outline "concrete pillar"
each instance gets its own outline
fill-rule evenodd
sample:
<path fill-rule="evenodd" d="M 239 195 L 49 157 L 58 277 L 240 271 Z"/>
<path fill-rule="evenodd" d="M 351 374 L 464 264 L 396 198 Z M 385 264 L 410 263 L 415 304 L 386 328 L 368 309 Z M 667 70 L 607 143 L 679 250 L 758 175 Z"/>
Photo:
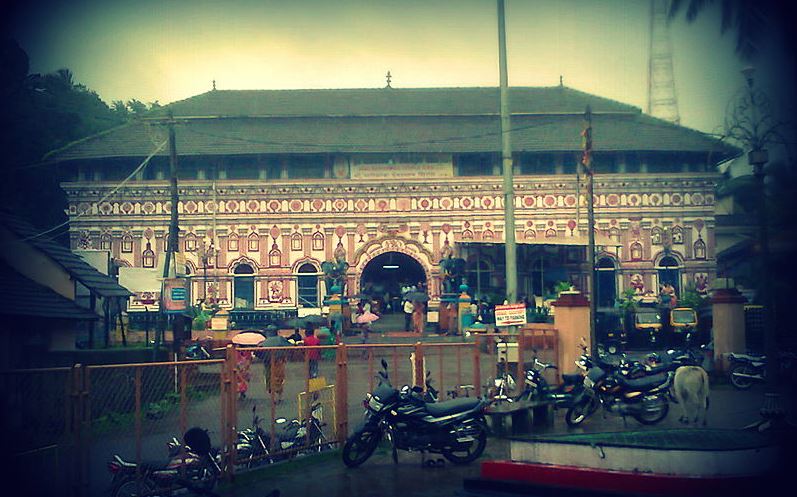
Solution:
<path fill-rule="evenodd" d="M 472 299 L 468 293 L 468 286 L 463 284 L 459 288 L 460 292 L 461 292 L 457 300 L 457 309 L 458 315 L 457 322 L 457 326 L 460 333 L 464 333 L 465 329 L 469 327 L 473 324 L 475 318 L 471 313 L 470 307 L 471 305 Z"/>
<path fill-rule="evenodd" d="M 575 368 L 574 363 L 582 353 L 580 343 L 585 343 L 589 351 L 590 345 L 590 301 L 584 295 L 577 291 L 562 292 L 557 300 L 551 304 L 556 307 L 554 315 L 554 325 L 557 330 L 558 342 L 558 351 L 557 365 L 561 373 L 571 372 Z"/>
<path fill-rule="evenodd" d="M 712 307 L 714 359 L 715 368 L 720 372 L 727 371 L 728 364 L 727 354 L 731 352 L 742 353 L 746 351 L 746 343 L 744 305 L 747 299 L 734 288 L 727 289 L 717 289 L 711 299 Z"/>

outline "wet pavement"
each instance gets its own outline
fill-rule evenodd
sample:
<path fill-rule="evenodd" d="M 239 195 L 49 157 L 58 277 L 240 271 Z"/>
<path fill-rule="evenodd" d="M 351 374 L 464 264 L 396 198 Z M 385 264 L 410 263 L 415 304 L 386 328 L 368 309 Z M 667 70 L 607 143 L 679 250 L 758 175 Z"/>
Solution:
<path fill-rule="evenodd" d="M 275 488 L 280 490 L 282 496 L 377 497 L 443 497 L 464 496 L 463 479 L 479 476 L 479 462 L 464 466 L 457 466 L 447 463 L 442 467 L 429 468 L 421 466 L 421 454 L 400 452 L 398 464 L 393 464 L 388 447 L 384 446 L 359 468 L 349 469 L 342 464 L 339 452 L 317 456 L 311 459 L 300 459 L 238 476 L 236 484 L 220 488 L 224 497 L 263 497 Z M 741 428 L 761 419 L 758 413 L 763 403 L 763 386 L 754 386 L 750 391 L 737 391 L 727 384 L 719 384 L 712 388 L 708 428 Z M 564 411 L 560 409 L 555 415 L 553 426 L 540 433 L 584 433 L 608 431 L 642 430 L 647 429 L 632 419 L 624 423 L 621 417 L 610 415 L 604 418 L 599 412 L 578 428 L 568 428 L 563 419 Z M 480 460 L 509 458 L 509 440 L 490 437 L 484 456 Z M 680 415 L 679 406 L 671 404 L 671 411 L 666 419 L 651 429 L 684 427 L 677 420 Z M 783 398 L 790 419 L 795 419 L 794 399 L 784 393 Z"/>

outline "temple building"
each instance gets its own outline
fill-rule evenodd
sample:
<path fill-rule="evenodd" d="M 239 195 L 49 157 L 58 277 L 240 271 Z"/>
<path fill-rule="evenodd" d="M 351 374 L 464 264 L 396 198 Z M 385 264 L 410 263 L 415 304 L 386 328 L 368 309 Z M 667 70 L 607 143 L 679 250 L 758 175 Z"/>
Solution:
<path fill-rule="evenodd" d="M 68 200 L 72 248 L 109 250 L 119 267 L 157 268 L 164 256 L 170 212 L 167 113 L 173 115 L 178 159 L 181 268 L 191 280 L 192 299 L 213 299 L 223 307 L 240 312 L 314 312 L 327 293 L 320 264 L 338 255 L 348 263 L 346 294 L 366 292 L 394 302 L 402 283 L 426 284 L 434 308 L 441 294 L 440 260 L 450 254 L 466 259 L 465 278 L 475 297 L 504 298 L 504 234 L 498 88 L 387 88 L 375 89 L 211 91 L 165 106 L 161 111 L 53 152 L 49 159 L 58 162 Z M 716 275 L 714 206 L 718 164 L 738 154 L 736 150 L 703 133 L 648 116 L 635 107 L 559 85 L 554 87 L 512 87 L 509 92 L 514 163 L 515 215 L 520 296 L 547 298 L 564 282 L 586 290 L 588 274 L 586 263 L 587 218 L 583 177 L 577 178 L 586 105 L 591 106 L 594 147 L 598 306 L 611 307 L 624 288 L 643 293 L 670 281 L 679 293 L 690 287 L 705 292 Z M 133 314 L 154 298 L 150 292 L 136 292 L 128 309 Z"/>

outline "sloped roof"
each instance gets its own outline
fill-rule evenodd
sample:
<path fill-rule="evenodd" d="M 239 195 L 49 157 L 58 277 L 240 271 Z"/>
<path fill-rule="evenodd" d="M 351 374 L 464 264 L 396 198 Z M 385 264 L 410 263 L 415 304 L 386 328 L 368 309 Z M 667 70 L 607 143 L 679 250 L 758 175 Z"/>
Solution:
<path fill-rule="evenodd" d="M 180 156 L 254 154 L 396 152 L 440 152 L 447 153 L 496 152 L 501 149 L 498 88 L 432 88 L 425 89 L 273 90 L 251 91 L 213 91 L 171 104 L 151 116 L 164 116 L 170 110 L 178 121 L 176 128 L 177 151 Z M 712 153 L 712 159 L 719 161 L 737 153 L 735 149 L 703 133 L 642 114 L 638 108 L 564 87 L 547 88 L 512 88 L 510 94 L 513 151 L 520 152 L 575 151 L 580 149 L 584 109 L 588 103 L 593 110 L 593 138 L 595 151 L 655 151 Z M 49 155 L 54 160 L 78 160 L 117 157 L 145 157 L 166 139 L 166 128 L 154 120 L 139 120 L 69 145 Z M 159 154 L 168 154 L 165 148 Z"/>
<path fill-rule="evenodd" d="M 26 242 L 40 250 L 60 265 L 75 279 L 94 292 L 103 297 L 127 297 L 133 294 L 120 285 L 112 278 L 102 273 L 65 247 L 46 236 L 36 236 L 41 232 L 22 219 L 14 215 L 3 212 L 0 215 L 0 223 L 13 232 Z"/>
<path fill-rule="evenodd" d="M 99 317 L 90 311 L 79 306 L 75 302 L 64 297 L 50 289 L 25 277 L 3 262 L 0 262 L 0 301 L 4 302 L 0 314 L 24 316 L 67 319 L 84 320 L 95 320 Z"/>
<path fill-rule="evenodd" d="M 498 87 L 462 87 L 454 88 L 309 89 L 303 90 L 214 90 L 164 106 L 152 114 L 152 117 L 166 117 L 170 111 L 176 117 L 232 117 L 349 116 L 444 116 L 500 114 L 500 96 Z M 512 114 L 583 113 L 587 104 L 591 105 L 593 112 L 641 112 L 636 107 L 562 86 L 550 87 L 513 87 L 508 90 Z"/>

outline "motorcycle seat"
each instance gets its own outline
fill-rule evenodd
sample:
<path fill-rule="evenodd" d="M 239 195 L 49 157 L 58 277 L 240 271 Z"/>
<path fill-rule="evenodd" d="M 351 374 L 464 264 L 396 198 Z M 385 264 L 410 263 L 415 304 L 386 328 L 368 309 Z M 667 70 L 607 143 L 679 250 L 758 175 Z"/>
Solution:
<path fill-rule="evenodd" d="M 757 362 L 764 361 L 767 357 L 762 355 L 758 355 L 735 353 L 729 353 L 728 355 L 729 359 L 734 360 L 740 360 L 744 361 Z"/>
<path fill-rule="evenodd" d="M 562 376 L 564 384 L 577 384 L 583 382 L 583 377 L 581 374 L 575 373 L 577 374 L 562 374 Z"/>
<path fill-rule="evenodd" d="M 437 417 L 468 411 L 476 407 L 481 401 L 477 398 L 469 398 L 465 397 L 436 403 L 426 403 L 426 411 L 431 415 Z"/>
<path fill-rule="evenodd" d="M 619 378 L 620 383 L 624 386 L 631 389 L 643 391 L 652 389 L 661 385 L 667 381 L 667 374 L 664 373 L 657 374 L 636 379 L 627 379 L 620 377 Z"/>
<path fill-rule="evenodd" d="M 153 471 L 164 470 L 168 468 L 172 460 L 143 460 L 141 463 L 141 468 L 145 470 L 149 470 Z"/>

